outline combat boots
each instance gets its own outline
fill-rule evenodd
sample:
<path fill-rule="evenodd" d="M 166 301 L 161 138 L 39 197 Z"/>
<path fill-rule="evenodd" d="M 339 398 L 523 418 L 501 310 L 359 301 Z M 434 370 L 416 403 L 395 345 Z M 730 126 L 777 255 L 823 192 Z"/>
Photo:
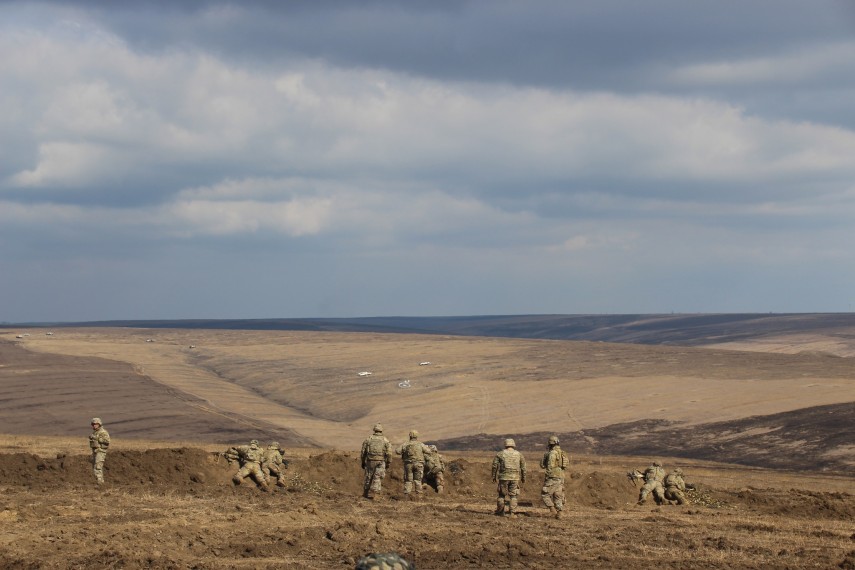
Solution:
<path fill-rule="evenodd" d="M 553 506 L 550 506 L 549 509 L 549 514 L 554 517 L 556 516 L 559 511 Z"/>
<path fill-rule="evenodd" d="M 556 509 L 555 518 L 557 519 L 561 519 L 563 515 L 563 511 L 561 510 Z"/>

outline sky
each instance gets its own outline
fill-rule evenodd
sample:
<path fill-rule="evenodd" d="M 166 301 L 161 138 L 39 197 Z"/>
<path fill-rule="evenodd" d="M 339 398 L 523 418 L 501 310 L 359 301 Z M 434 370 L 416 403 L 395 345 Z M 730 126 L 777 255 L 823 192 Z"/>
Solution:
<path fill-rule="evenodd" d="M 125 319 L 244 318 L 707 312 L 842 312 L 854 310 L 855 289 L 855 4 L 847 0 L 612 0 L 252 1 L 0 2 L 0 322 L 50 322 Z"/>

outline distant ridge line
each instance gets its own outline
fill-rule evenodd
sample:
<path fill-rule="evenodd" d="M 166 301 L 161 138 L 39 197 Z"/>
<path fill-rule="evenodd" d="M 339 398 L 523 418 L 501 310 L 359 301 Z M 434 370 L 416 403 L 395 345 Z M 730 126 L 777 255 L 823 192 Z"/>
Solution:
<path fill-rule="evenodd" d="M 688 346 L 740 341 L 762 336 L 814 332 L 834 333 L 851 339 L 855 338 L 855 313 L 701 313 L 695 314 L 608 314 L 556 315 L 542 314 L 422 317 L 393 316 L 389 317 L 230 319 L 123 320 L 111 320 L 76 322 L 3 324 L 1 328 L 40 327 L 92 327 L 204 329 L 427 334 L 557 340 L 572 340 L 646 344 L 670 344 Z"/>

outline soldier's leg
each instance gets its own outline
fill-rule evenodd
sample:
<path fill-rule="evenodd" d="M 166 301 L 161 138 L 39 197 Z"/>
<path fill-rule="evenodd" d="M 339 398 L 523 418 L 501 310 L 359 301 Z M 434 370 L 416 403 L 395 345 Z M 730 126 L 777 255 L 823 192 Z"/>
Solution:
<path fill-rule="evenodd" d="M 517 509 L 517 498 L 519 494 L 520 489 L 518 481 L 509 481 L 508 483 L 509 507 L 508 511 L 510 516 L 515 516 Z"/>
<path fill-rule="evenodd" d="M 371 498 L 370 490 L 373 477 L 373 467 L 369 464 L 364 468 L 363 489 L 363 496 L 367 498 Z"/>
<path fill-rule="evenodd" d="M 424 474 L 424 463 L 415 463 L 413 466 L 413 482 L 415 489 L 416 493 L 420 494 L 424 491 L 422 487 Z"/>
<path fill-rule="evenodd" d="M 551 510 L 554 510 L 555 506 L 552 496 L 553 494 L 553 486 L 549 480 L 547 480 L 542 488 L 541 493 L 541 498 L 544 505 Z"/>
<path fill-rule="evenodd" d="M 436 484 L 436 492 L 439 493 L 443 493 L 444 487 L 444 476 L 442 472 L 438 472 L 435 476 Z"/>
<path fill-rule="evenodd" d="M 103 467 L 106 457 L 106 452 L 99 450 L 93 451 L 93 472 L 97 483 L 101 485 L 104 481 Z"/>
<path fill-rule="evenodd" d="M 404 494 L 410 494 L 412 490 L 413 486 L 413 472 L 414 464 L 410 463 L 404 463 Z"/>
<path fill-rule="evenodd" d="M 556 490 L 553 494 L 553 501 L 555 505 L 556 511 L 556 518 L 561 518 L 564 509 L 565 503 L 565 497 L 564 486 L 563 481 L 559 481 L 556 486 Z"/>
<path fill-rule="evenodd" d="M 233 477 L 233 483 L 236 485 L 240 485 L 243 479 L 249 475 L 250 471 L 247 466 L 242 466 Z"/>
<path fill-rule="evenodd" d="M 504 481 L 499 481 L 497 487 L 497 503 L 496 514 L 501 515 L 504 513 L 506 501 L 506 493 L 507 489 Z"/>
<path fill-rule="evenodd" d="M 653 493 L 655 501 L 657 505 L 661 505 L 665 503 L 665 496 L 663 486 L 657 482 L 653 488 Z"/>
<path fill-rule="evenodd" d="M 641 487 L 640 491 L 638 503 L 639 505 L 644 503 L 651 490 L 653 486 L 652 482 L 647 482 Z"/>
<path fill-rule="evenodd" d="M 285 487 L 285 479 L 284 475 L 280 466 L 274 464 L 270 464 L 267 468 L 269 472 L 271 477 L 275 477 L 277 486 L 281 487 Z"/>
<path fill-rule="evenodd" d="M 385 463 L 381 461 L 376 463 L 376 467 L 375 465 L 372 476 L 371 487 L 371 491 L 376 493 L 382 491 L 382 481 L 385 477 Z"/>
<path fill-rule="evenodd" d="M 269 489 L 266 476 L 262 471 L 260 465 L 256 463 L 252 463 L 250 466 L 250 472 L 252 477 L 259 487 L 266 491 Z"/>

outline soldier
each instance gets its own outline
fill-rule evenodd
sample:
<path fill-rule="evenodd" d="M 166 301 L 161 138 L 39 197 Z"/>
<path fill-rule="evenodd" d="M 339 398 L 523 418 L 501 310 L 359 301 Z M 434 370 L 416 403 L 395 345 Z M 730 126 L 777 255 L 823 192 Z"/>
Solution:
<path fill-rule="evenodd" d="M 365 472 L 363 497 L 374 500 L 375 493 L 381 492 L 382 481 L 385 477 L 385 473 L 391 462 L 391 445 L 388 439 L 384 437 L 382 425 L 378 423 L 373 426 L 373 434 L 363 441 L 361 452 L 361 465 Z"/>
<path fill-rule="evenodd" d="M 260 488 L 265 491 L 269 491 L 266 478 L 261 469 L 261 464 L 264 452 L 259 446 L 258 440 L 251 440 L 249 446 L 241 446 L 238 450 L 240 455 L 238 460 L 241 466 L 237 473 L 233 476 L 233 484 L 240 485 L 246 476 L 251 476 Z"/>
<path fill-rule="evenodd" d="M 443 493 L 444 487 L 444 478 L 445 462 L 443 456 L 439 454 L 436 445 L 427 445 L 430 452 L 425 454 L 425 466 L 424 481 L 434 489 L 438 493 Z"/>
<path fill-rule="evenodd" d="M 104 479 L 103 468 L 108 448 L 110 444 L 110 437 L 107 431 L 103 426 L 100 418 L 94 417 L 91 421 L 91 426 L 93 431 L 89 436 L 89 442 L 92 453 L 93 472 L 98 486 L 103 485 Z"/>
<path fill-rule="evenodd" d="M 540 463 L 541 468 L 545 469 L 545 478 L 541 496 L 544 505 L 549 508 L 550 514 L 557 518 L 561 518 L 565 499 L 564 487 L 565 479 L 565 470 L 569 465 L 569 460 L 567 456 L 560 448 L 559 438 L 554 435 L 548 438 L 549 451 L 545 453 Z"/>
<path fill-rule="evenodd" d="M 272 442 L 263 453 L 261 464 L 262 473 L 266 476 L 276 477 L 276 485 L 280 487 L 285 487 L 285 481 L 284 470 L 288 468 L 288 462 L 282 457 L 281 448 L 278 442 Z"/>
<path fill-rule="evenodd" d="M 654 461 L 644 472 L 642 476 L 644 483 L 640 490 L 638 505 L 643 505 L 648 495 L 652 492 L 656 503 L 660 505 L 665 501 L 664 490 L 662 484 L 665 476 L 665 472 L 660 462 Z"/>
<path fill-rule="evenodd" d="M 418 440 L 419 433 L 415 430 L 409 431 L 409 441 L 395 451 L 402 456 L 404 473 L 404 494 L 410 496 L 414 486 L 417 494 L 422 494 L 422 482 L 424 474 L 425 460 L 425 455 L 430 453 L 429 448 L 424 444 Z"/>
<path fill-rule="evenodd" d="M 689 486 L 684 482 L 682 469 L 677 468 L 666 476 L 664 482 L 665 487 L 664 498 L 670 501 L 675 501 L 678 505 L 682 505 L 686 503 L 686 498 L 684 493 Z"/>
<path fill-rule="evenodd" d="M 526 482 L 526 467 L 524 457 L 515 448 L 515 441 L 509 438 L 504 440 L 504 450 L 498 452 L 492 463 L 492 481 L 498 483 L 498 491 L 496 515 L 504 515 L 506 509 L 508 517 L 515 518 L 517 507 L 517 497 L 520 491 L 520 485 Z"/>

